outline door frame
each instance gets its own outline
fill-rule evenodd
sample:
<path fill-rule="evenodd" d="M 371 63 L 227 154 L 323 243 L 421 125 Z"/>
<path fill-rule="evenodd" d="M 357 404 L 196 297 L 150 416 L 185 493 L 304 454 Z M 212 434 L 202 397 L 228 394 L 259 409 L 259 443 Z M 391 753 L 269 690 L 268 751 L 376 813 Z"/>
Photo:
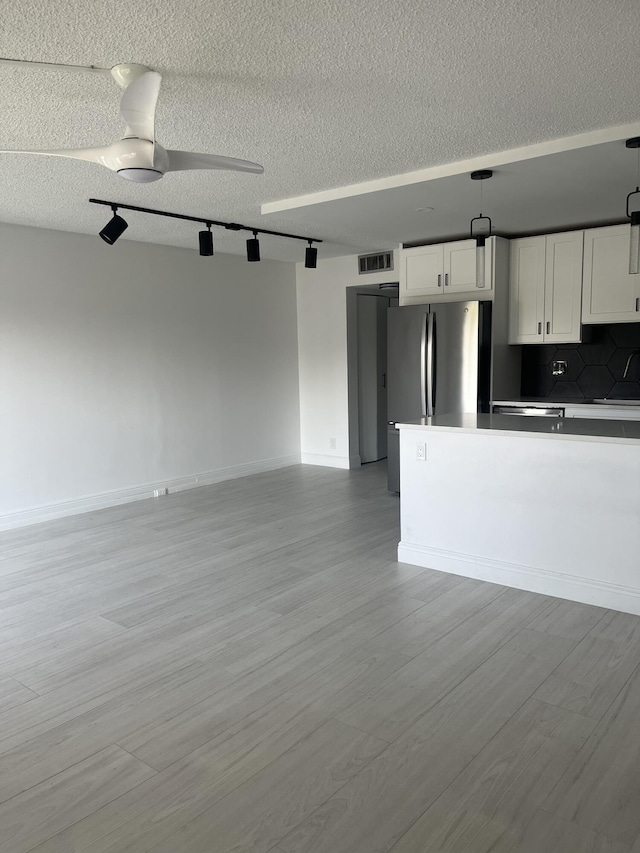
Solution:
<path fill-rule="evenodd" d="M 350 468 L 358 467 L 362 464 L 360 456 L 359 392 L 358 372 L 357 313 L 357 295 L 375 295 L 396 301 L 399 297 L 399 282 L 395 281 L 390 282 L 374 285 L 360 285 L 348 286 L 346 290 L 347 361 L 348 385 L 348 416 L 349 460 Z"/>

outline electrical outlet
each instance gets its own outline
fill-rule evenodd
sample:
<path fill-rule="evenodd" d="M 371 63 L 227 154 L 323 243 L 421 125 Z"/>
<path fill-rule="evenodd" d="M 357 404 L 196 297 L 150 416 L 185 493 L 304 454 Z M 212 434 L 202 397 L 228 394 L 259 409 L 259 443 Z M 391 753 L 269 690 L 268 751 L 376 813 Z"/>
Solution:
<path fill-rule="evenodd" d="M 418 442 L 416 445 L 416 461 L 426 461 L 426 443 L 422 442 Z"/>
<path fill-rule="evenodd" d="M 331 437 L 329 440 L 329 445 L 330 449 L 336 449 L 336 439 L 335 437 Z"/>

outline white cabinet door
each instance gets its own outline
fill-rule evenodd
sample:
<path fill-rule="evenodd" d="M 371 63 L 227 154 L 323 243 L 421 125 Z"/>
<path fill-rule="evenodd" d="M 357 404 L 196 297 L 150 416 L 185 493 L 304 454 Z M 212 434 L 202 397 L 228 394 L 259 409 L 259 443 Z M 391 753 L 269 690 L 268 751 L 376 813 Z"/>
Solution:
<path fill-rule="evenodd" d="M 403 267 L 400 288 L 400 295 L 413 296 L 426 296 L 444 292 L 443 249 L 442 243 L 437 245 L 427 246 L 404 250 L 402 259 Z"/>
<path fill-rule="evenodd" d="M 510 296 L 509 344 L 541 343 L 543 338 L 545 277 L 545 236 L 539 236 L 511 240 Z"/>
<path fill-rule="evenodd" d="M 543 341 L 547 342 L 566 343 L 581 341 L 582 270 L 584 231 L 577 231 L 546 236 L 545 285 Z"/>
<path fill-rule="evenodd" d="M 476 241 L 471 239 L 454 243 L 444 244 L 444 293 L 451 291 L 461 291 L 472 292 L 477 289 L 476 272 Z M 488 238 L 485 249 L 485 289 L 490 290 L 492 286 L 492 267 L 491 260 L 494 241 Z"/>
<path fill-rule="evenodd" d="M 585 230 L 582 323 L 640 322 L 640 275 L 630 275 L 628 271 L 629 255 L 629 226 L 624 225 Z"/>

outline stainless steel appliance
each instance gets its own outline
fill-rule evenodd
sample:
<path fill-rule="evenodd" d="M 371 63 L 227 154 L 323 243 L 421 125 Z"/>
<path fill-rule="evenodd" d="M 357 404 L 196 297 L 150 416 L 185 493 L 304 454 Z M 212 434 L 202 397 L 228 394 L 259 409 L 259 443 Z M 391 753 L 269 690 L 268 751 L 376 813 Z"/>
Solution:
<path fill-rule="evenodd" d="M 392 308 L 388 309 L 388 487 L 390 491 L 400 492 L 399 456 L 399 435 L 394 424 L 446 413 L 489 412 L 491 377 L 491 302 L 472 301 Z"/>
<path fill-rule="evenodd" d="M 562 418 L 565 414 L 565 410 L 563 406 L 537 406 L 515 405 L 493 405 L 493 414 L 524 416 L 549 417 Z"/>

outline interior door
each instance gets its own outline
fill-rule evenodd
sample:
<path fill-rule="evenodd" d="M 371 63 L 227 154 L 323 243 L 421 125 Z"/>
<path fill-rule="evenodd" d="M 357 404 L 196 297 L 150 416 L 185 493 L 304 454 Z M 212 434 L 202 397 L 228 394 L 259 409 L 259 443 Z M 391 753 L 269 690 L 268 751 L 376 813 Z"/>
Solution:
<path fill-rule="evenodd" d="M 358 399 L 359 453 L 362 464 L 379 460 L 387 457 L 387 356 L 387 327 L 386 316 L 390 300 L 381 295 L 367 294 L 357 294 Z"/>
<path fill-rule="evenodd" d="M 387 314 L 390 303 L 389 299 L 376 297 L 377 347 L 377 379 L 378 385 L 376 418 L 377 424 L 378 459 L 387 457 Z"/>

